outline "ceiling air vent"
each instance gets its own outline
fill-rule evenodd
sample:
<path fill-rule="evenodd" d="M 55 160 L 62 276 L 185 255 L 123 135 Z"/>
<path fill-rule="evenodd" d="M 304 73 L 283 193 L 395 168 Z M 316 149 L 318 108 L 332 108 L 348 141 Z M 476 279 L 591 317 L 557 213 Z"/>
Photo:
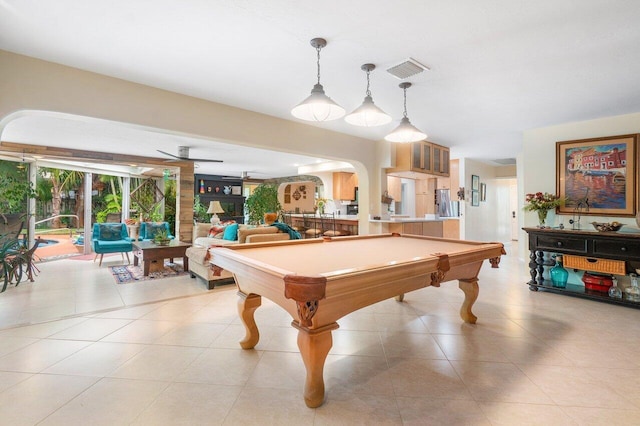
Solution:
<path fill-rule="evenodd" d="M 387 73 L 388 72 L 395 77 L 402 80 L 410 77 L 429 69 L 428 67 L 420 63 L 412 58 L 408 58 L 408 59 L 398 64 L 387 69 Z"/>

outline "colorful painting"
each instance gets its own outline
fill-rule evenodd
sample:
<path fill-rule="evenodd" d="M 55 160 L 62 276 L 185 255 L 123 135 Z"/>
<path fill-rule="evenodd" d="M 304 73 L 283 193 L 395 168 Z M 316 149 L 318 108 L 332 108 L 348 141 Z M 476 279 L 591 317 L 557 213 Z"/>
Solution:
<path fill-rule="evenodd" d="M 634 216 L 636 211 L 636 150 L 638 135 L 624 135 L 611 137 L 571 141 L 557 142 L 556 147 L 557 193 L 564 202 L 559 208 L 557 212 L 571 214 L 575 213 L 608 216 Z"/>

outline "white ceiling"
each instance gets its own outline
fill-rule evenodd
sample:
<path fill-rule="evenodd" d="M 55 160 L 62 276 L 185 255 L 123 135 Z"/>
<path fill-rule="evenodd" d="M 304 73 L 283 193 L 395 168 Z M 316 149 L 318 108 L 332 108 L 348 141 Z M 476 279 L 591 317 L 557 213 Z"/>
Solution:
<path fill-rule="evenodd" d="M 0 49 L 292 120 L 289 110 L 307 96 L 316 80 L 315 51 L 308 43 L 312 37 L 326 37 L 328 44 L 321 54 L 321 81 L 328 95 L 350 112 L 363 101 L 366 77 L 359 67 L 368 61 L 379 66 L 371 75 L 373 96 L 376 103 L 396 119 L 382 128 L 366 129 L 351 126 L 340 120 L 317 125 L 336 131 L 378 140 L 394 128 L 402 114 L 402 93 L 397 80 L 384 70 L 411 56 L 432 69 L 410 80 L 415 85 L 408 90 L 408 114 L 413 124 L 430 135 L 429 140 L 451 147 L 453 155 L 482 159 L 513 158 L 521 149 L 522 130 L 551 125 L 640 111 L 640 24 L 640 1 L 634 0 L 458 0 L 454 1 L 428 0 L 363 0 L 307 2 L 293 0 L 175 1 L 112 0 L 108 2 L 77 0 L 0 0 Z M 159 141 L 141 140 L 141 144 L 177 153 L 177 145 L 193 145 L 192 157 L 217 157 L 231 163 L 233 150 L 198 150 L 198 141 L 186 141 L 176 136 L 164 136 Z M 117 130 L 107 134 L 114 149 L 131 147 Z M 260 169 L 244 161 L 249 158 L 244 149 L 236 147 L 240 157 L 235 171 Z M 13 138 L 39 138 L 29 131 L 35 123 L 13 129 Z M 45 122 L 40 126 L 51 141 L 50 125 L 59 130 L 59 123 Z M 59 143 L 77 143 L 68 138 Z M 103 132 L 98 126 L 92 135 Z"/>

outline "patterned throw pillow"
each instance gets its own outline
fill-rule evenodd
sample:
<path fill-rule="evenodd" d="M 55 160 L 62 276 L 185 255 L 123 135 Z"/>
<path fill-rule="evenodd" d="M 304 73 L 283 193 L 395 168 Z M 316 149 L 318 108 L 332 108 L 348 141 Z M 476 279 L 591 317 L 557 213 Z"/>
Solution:
<path fill-rule="evenodd" d="M 224 221 L 217 225 L 214 225 L 210 228 L 208 237 L 209 236 L 211 238 L 215 238 L 222 239 L 226 228 L 228 226 L 236 223 L 235 220 L 227 220 L 229 221 Z"/>
<path fill-rule="evenodd" d="M 160 222 L 156 223 L 152 222 L 147 222 L 146 225 L 147 230 L 146 231 L 146 238 L 149 239 L 154 239 L 155 235 L 160 231 L 166 231 L 166 226 L 165 228 L 164 222 Z"/>
<path fill-rule="evenodd" d="M 209 233 L 209 237 L 211 238 L 215 238 L 219 235 L 221 235 L 224 233 L 225 227 L 221 224 L 219 225 L 215 225 L 210 228 Z"/>
<path fill-rule="evenodd" d="M 120 224 L 100 224 L 100 232 L 99 239 L 106 241 L 116 241 L 122 239 L 121 235 L 122 225 Z"/>

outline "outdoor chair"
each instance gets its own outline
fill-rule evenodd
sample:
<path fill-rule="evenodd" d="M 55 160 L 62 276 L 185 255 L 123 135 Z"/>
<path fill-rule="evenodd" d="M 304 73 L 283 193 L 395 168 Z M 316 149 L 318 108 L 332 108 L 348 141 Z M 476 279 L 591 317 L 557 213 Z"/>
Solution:
<path fill-rule="evenodd" d="M 174 239 L 174 235 L 171 235 L 168 222 L 143 222 L 140 224 L 139 235 L 138 240 L 143 241 L 148 241 L 154 239 L 155 235 L 158 231 L 166 231 L 168 239 Z"/>
<path fill-rule="evenodd" d="M 122 223 L 95 223 L 93 226 L 92 243 L 95 254 L 94 261 L 100 255 L 99 267 L 101 266 L 104 253 L 121 253 L 122 256 L 126 255 L 128 264 L 130 261 L 128 252 L 132 251 L 132 240 L 129 238 L 126 224 Z"/>

